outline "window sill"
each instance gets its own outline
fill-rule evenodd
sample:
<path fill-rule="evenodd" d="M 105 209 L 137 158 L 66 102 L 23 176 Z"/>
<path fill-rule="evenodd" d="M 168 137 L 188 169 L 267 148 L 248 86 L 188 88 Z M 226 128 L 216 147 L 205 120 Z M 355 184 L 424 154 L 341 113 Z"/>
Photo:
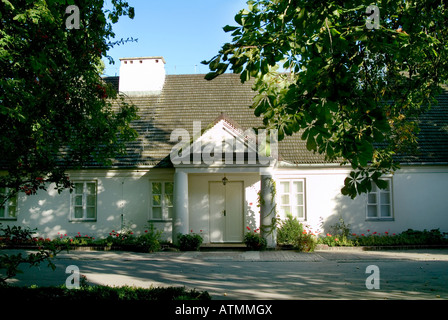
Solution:
<path fill-rule="evenodd" d="M 97 222 L 97 219 L 70 219 L 69 222 Z"/>
<path fill-rule="evenodd" d="M 169 218 L 165 219 L 149 219 L 148 222 L 172 222 L 173 220 L 172 218 Z"/>
<path fill-rule="evenodd" d="M 371 218 L 366 218 L 366 221 L 394 221 L 394 218 L 393 217 L 385 218 L 377 218 L 369 217 Z"/>

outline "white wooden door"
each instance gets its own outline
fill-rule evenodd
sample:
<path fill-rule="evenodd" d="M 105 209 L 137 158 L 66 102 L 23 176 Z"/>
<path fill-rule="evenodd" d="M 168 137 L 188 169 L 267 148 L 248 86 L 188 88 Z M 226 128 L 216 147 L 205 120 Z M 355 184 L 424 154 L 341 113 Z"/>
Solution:
<path fill-rule="evenodd" d="M 238 243 L 243 241 L 243 182 L 228 182 L 225 186 L 220 182 L 209 182 L 210 232 L 210 241 L 215 243 L 236 242 Z"/>

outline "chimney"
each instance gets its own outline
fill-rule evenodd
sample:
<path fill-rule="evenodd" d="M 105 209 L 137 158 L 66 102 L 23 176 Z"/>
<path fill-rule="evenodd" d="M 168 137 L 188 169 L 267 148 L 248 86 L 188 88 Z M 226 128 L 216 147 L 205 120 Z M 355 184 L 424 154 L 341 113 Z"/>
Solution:
<path fill-rule="evenodd" d="M 139 58 L 120 58 L 121 63 L 120 68 L 119 87 L 119 91 L 130 96 L 138 96 L 155 95 L 160 94 L 163 88 L 166 73 L 165 72 L 165 61 L 163 57 L 141 57 Z"/>

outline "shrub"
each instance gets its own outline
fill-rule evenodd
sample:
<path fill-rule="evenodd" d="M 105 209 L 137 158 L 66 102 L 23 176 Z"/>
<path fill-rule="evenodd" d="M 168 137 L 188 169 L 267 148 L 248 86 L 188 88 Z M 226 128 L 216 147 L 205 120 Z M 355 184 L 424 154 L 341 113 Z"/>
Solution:
<path fill-rule="evenodd" d="M 178 239 L 179 241 L 179 247 L 181 251 L 195 251 L 199 250 L 203 240 L 203 238 L 198 234 L 193 233 L 192 229 L 190 234 L 184 234 L 179 235 Z"/>
<path fill-rule="evenodd" d="M 295 249 L 296 249 L 303 252 L 313 252 L 317 244 L 316 237 L 312 232 L 308 232 L 305 230 L 296 238 L 295 239 L 293 245 Z"/>
<path fill-rule="evenodd" d="M 260 233 L 258 233 L 259 229 L 251 230 L 250 227 L 246 227 L 249 232 L 246 233 L 244 237 L 244 242 L 247 248 L 251 250 L 262 250 L 266 249 L 267 245 L 267 243 L 266 239 L 262 237 Z"/>
<path fill-rule="evenodd" d="M 160 240 L 162 234 L 162 230 L 156 230 L 153 225 L 154 224 L 150 224 L 149 229 L 145 230 L 143 234 L 137 237 L 135 241 L 136 245 L 136 247 L 139 251 L 146 252 L 154 252 L 159 251 L 161 247 Z"/>
<path fill-rule="evenodd" d="M 88 286 L 75 290 L 68 289 L 63 286 L 59 287 L 21 287 L 7 286 L 5 287 L 0 287 L 0 295 L 11 301 L 36 302 L 65 302 L 82 301 L 89 302 L 93 301 L 97 302 L 118 301 L 128 301 L 173 300 L 210 300 L 211 298 L 207 291 L 187 290 L 183 287 L 149 288 L 144 288 L 125 286 L 118 287 L 102 286 Z"/>
<path fill-rule="evenodd" d="M 277 243 L 281 245 L 294 245 L 299 237 L 301 237 L 304 230 L 302 223 L 298 221 L 299 220 L 291 215 L 288 215 L 286 220 L 280 222 L 280 225 L 277 231 Z"/>

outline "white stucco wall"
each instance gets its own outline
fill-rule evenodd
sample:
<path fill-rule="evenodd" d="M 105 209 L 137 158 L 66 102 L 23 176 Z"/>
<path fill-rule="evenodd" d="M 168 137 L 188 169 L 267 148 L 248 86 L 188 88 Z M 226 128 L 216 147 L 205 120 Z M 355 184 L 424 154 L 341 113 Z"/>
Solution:
<path fill-rule="evenodd" d="M 306 222 L 315 230 L 319 229 L 326 233 L 342 217 L 345 223 L 350 225 L 351 231 L 358 234 L 370 232 L 380 232 L 398 233 L 408 229 L 421 230 L 439 229 L 443 232 L 448 232 L 448 167 L 444 166 L 425 167 L 417 166 L 403 166 L 400 170 L 396 171 L 392 177 L 393 220 L 375 221 L 366 219 L 366 195 L 360 195 L 353 200 L 348 197 L 342 195 L 340 191 L 349 170 L 341 168 L 323 168 L 307 167 L 278 170 L 276 174 L 276 179 L 289 178 L 304 178 L 306 182 Z"/>
<path fill-rule="evenodd" d="M 274 180 L 297 178 L 304 179 L 305 183 L 306 218 L 304 222 L 314 228 L 326 232 L 342 217 L 353 233 L 380 232 L 398 233 L 411 228 L 417 230 L 439 229 L 443 232 L 448 232 L 448 166 L 423 167 L 406 166 L 396 172 L 392 177 L 393 221 L 370 221 L 366 219 L 366 196 L 362 195 L 353 200 L 340 194 L 340 190 L 349 170 L 338 167 L 302 167 L 276 170 Z M 47 192 L 39 191 L 37 195 L 29 196 L 21 194 L 18 200 L 19 205 L 17 221 L 0 221 L 4 225 L 24 225 L 38 229 L 40 236 L 55 238 L 59 233 L 74 236 L 78 233 L 98 238 L 107 237 L 112 230 L 119 230 L 122 224 L 121 215 L 123 213 L 124 225 L 132 228 L 136 234 L 142 233 L 148 227 L 150 199 L 150 180 L 173 181 L 174 169 L 146 169 L 144 170 L 90 170 L 69 173 L 72 180 L 95 180 L 98 184 L 97 207 L 97 220 L 93 222 L 73 222 L 69 221 L 70 203 L 70 194 L 67 190 L 59 194 L 49 185 Z M 206 173 L 190 172 L 188 176 L 189 210 L 189 224 L 188 229 L 203 235 L 205 244 L 209 241 L 210 222 L 209 215 L 209 181 L 221 181 L 224 173 Z M 259 226 L 259 209 L 257 205 L 257 193 L 260 187 L 260 177 L 258 172 L 248 173 L 241 169 L 239 173 L 227 171 L 226 178 L 230 181 L 239 181 L 243 182 L 244 226 L 255 228 Z M 172 221 L 158 221 L 153 224 L 164 232 L 164 239 L 172 240 Z"/>
<path fill-rule="evenodd" d="M 112 230 L 117 231 L 121 229 L 123 216 L 124 226 L 132 228 L 136 234 L 144 232 L 148 225 L 149 211 L 149 179 L 163 179 L 172 180 L 173 170 L 158 170 L 121 171 L 117 170 L 88 170 L 80 172 L 68 172 L 72 181 L 97 181 L 97 220 L 92 222 L 70 222 L 70 192 L 66 190 L 58 194 L 52 185 L 48 186 L 48 191 L 39 191 L 36 195 L 28 196 L 20 194 L 18 201 L 19 207 L 17 221 L 0 221 L 5 225 L 25 225 L 37 230 L 40 236 L 53 238 L 58 236 L 58 232 L 70 236 L 74 236 L 78 233 L 98 238 L 107 237 Z M 157 223 L 158 227 L 164 229 L 170 234 L 171 228 L 171 223 L 165 224 Z"/>

